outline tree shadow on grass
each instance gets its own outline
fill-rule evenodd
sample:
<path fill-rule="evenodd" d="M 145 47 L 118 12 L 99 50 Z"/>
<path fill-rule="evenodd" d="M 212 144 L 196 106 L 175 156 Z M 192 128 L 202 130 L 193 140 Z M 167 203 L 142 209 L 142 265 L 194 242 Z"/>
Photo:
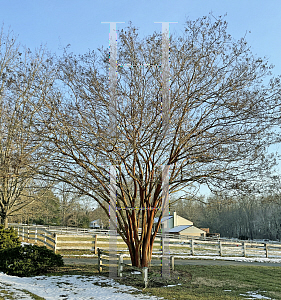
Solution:
<path fill-rule="evenodd" d="M 147 288 L 152 288 L 163 287 L 169 285 L 188 285 L 192 282 L 192 277 L 191 273 L 184 271 L 178 270 L 174 271 L 170 271 L 170 277 L 162 277 L 161 267 L 157 266 L 152 266 L 154 267 L 150 267 L 148 274 L 148 283 Z M 124 275 L 120 278 L 115 279 L 120 283 L 129 284 L 134 287 L 139 288 L 144 288 L 144 283 L 142 275 L 143 274 L 132 274 L 133 270 L 128 267 L 124 267 L 123 274 Z M 140 268 L 140 273 L 143 271 Z"/>

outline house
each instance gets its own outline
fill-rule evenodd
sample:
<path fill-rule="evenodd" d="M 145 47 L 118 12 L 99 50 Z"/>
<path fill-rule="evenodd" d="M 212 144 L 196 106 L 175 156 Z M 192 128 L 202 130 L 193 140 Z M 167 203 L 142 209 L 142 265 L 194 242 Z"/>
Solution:
<path fill-rule="evenodd" d="M 168 230 L 170 234 L 180 235 L 205 237 L 206 235 L 206 231 L 201 229 L 194 226 L 192 221 L 190 221 L 182 217 L 178 216 L 176 212 L 175 211 L 172 215 L 162 218 L 161 223 L 161 227 L 165 226 Z M 153 228 L 154 230 L 156 226 L 159 219 L 160 218 L 155 218 Z"/>
<path fill-rule="evenodd" d="M 89 227 L 92 228 L 97 229 L 101 229 L 99 228 L 103 229 L 103 224 L 101 220 L 100 219 L 96 219 L 98 220 L 91 221 Z"/>
<path fill-rule="evenodd" d="M 203 230 L 194 226 L 195 225 L 179 225 L 181 226 L 177 226 L 169 230 L 169 233 L 172 234 L 183 236 L 198 237 L 204 237 L 206 236 L 206 232 Z"/>

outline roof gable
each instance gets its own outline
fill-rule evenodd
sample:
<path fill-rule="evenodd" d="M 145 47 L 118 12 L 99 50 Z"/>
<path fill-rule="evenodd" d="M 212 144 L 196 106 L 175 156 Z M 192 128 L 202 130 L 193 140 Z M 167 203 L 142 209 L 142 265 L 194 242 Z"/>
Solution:
<path fill-rule="evenodd" d="M 177 219 L 177 223 L 188 223 L 186 224 L 184 225 L 191 225 L 192 227 L 193 223 L 193 222 L 177 215 L 176 217 Z M 173 219 L 175 217 L 172 215 L 168 215 L 170 216 L 164 217 L 161 219 L 161 223 L 169 219 Z M 159 219 L 159 217 L 155 217 L 154 219 L 154 223 L 157 223 Z"/>
<path fill-rule="evenodd" d="M 181 226 L 177 226 L 169 230 L 170 233 L 177 233 L 182 231 L 192 226 L 193 225 L 179 225 Z"/>
<path fill-rule="evenodd" d="M 164 217 L 161 219 L 161 223 L 169 219 L 173 218 L 173 217 L 171 214 L 170 216 Z M 154 223 L 157 223 L 159 219 L 160 218 L 156 217 L 154 219 Z"/>

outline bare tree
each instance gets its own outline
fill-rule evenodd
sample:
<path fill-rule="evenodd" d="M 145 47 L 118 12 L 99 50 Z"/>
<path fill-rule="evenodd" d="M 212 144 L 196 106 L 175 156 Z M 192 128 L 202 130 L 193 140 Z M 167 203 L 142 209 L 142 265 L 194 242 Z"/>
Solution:
<path fill-rule="evenodd" d="M 33 223 L 42 225 L 44 224 L 59 223 L 60 219 L 60 205 L 59 200 L 50 188 L 48 191 L 45 187 L 40 191 L 37 186 L 38 193 L 34 194 L 33 193 L 32 202 L 30 202 L 31 198 L 25 200 L 29 204 L 25 206 L 21 209 L 15 212 L 9 217 L 9 221 L 13 223 L 14 222 L 19 222 L 28 224 Z M 24 197 L 22 194 L 21 198 L 24 203 Z"/>
<path fill-rule="evenodd" d="M 32 202 L 37 193 L 37 189 L 41 189 L 46 184 L 38 176 L 38 171 L 48 160 L 49 155 L 43 152 L 42 143 L 38 136 L 34 135 L 32 127 L 38 116 L 38 112 L 42 107 L 43 100 L 46 95 L 51 83 L 52 79 L 50 68 L 44 60 L 44 54 L 42 50 L 39 50 L 33 55 L 29 49 L 24 49 L 16 44 L 16 39 L 10 31 L 6 36 L 2 28 L 0 35 L 0 129 L 1 133 L 0 138 L 0 214 L 1 224 L 8 225 L 8 217 Z"/>
<path fill-rule="evenodd" d="M 61 225 L 66 226 L 78 226 L 78 212 L 80 208 L 81 204 L 79 201 L 81 198 L 72 188 L 68 186 L 64 183 L 62 183 L 56 187 L 56 191 L 58 198 L 59 196 L 60 210 L 60 221 Z"/>
<path fill-rule="evenodd" d="M 49 143 L 45 150 L 58 155 L 46 173 L 73 186 L 81 193 L 89 196 L 100 204 L 109 218 L 108 210 L 100 199 L 110 204 L 109 187 L 109 165 L 115 165 L 117 170 L 117 210 L 118 232 L 126 243 L 134 266 L 148 266 L 151 259 L 153 244 L 161 223 L 162 187 L 162 166 L 170 165 L 169 189 L 171 194 L 183 189 L 188 193 L 191 189 L 204 183 L 213 191 L 225 189 L 236 191 L 247 191 L 261 188 L 261 177 L 264 184 L 269 176 L 268 172 L 273 164 L 272 157 L 266 157 L 266 148 L 275 138 L 271 127 L 276 124 L 280 102 L 280 81 L 278 77 L 266 83 L 268 73 L 271 68 L 264 59 L 253 57 L 244 37 L 236 42 L 226 33 L 227 23 L 220 18 L 204 17 L 194 21 L 187 21 L 184 33 L 179 36 L 172 36 L 170 42 L 171 77 L 170 82 L 170 131 L 163 136 L 161 129 L 161 35 L 156 33 L 143 39 L 139 38 L 137 31 L 132 25 L 119 33 L 118 59 L 117 104 L 116 110 L 117 130 L 115 135 L 109 132 L 112 121 L 109 117 L 110 99 L 110 91 L 108 85 L 108 53 L 101 48 L 101 56 L 93 52 L 78 56 L 66 53 L 59 61 L 61 86 L 60 92 L 55 92 L 48 101 L 49 114 L 45 118 L 45 129 L 40 133 Z M 157 212 L 160 217 L 154 233 L 152 227 Z M 137 235 L 141 227 L 141 236 Z"/>

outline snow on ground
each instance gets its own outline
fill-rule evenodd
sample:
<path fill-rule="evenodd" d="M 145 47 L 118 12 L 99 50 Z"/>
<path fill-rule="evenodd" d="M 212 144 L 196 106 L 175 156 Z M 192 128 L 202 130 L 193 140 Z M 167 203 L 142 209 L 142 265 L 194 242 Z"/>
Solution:
<path fill-rule="evenodd" d="M 263 295 L 258 294 L 258 292 L 248 292 L 245 294 L 240 294 L 240 296 L 249 297 L 251 298 L 245 298 L 245 300 L 248 299 L 265 299 L 269 300 L 273 299 L 265 296 L 261 296 Z"/>
<path fill-rule="evenodd" d="M 159 297 L 142 295 L 135 295 L 129 294 L 137 291 L 141 294 L 141 291 L 133 287 L 117 283 L 113 279 L 95 275 L 91 276 L 74 275 L 54 276 L 46 276 L 24 277 L 10 276 L 0 272 L 0 291 L 0 296 L 4 297 L 8 294 L 4 294 L 1 290 L 4 290 L 18 299 L 29 300 L 35 299 L 23 290 L 28 291 L 47 300 L 125 300 L 138 300 L 151 299 L 153 300 L 164 299 L 163 297 Z M 22 246 L 29 244 L 22 242 Z"/>
<path fill-rule="evenodd" d="M 222 256 L 206 255 L 198 255 L 194 256 L 188 255 L 182 256 L 184 255 L 178 255 L 174 253 L 169 254 L 173 256 L 178 259 L 191 259 L 189 260 L 199 259 L 204 260 L 202 259 L 209 260 L 226 260 L 233 261 L 248 262 L 252 262 L 273 263 L 281 263 L 281 259 L 273 258 L 252 257 L 242 257 L 236 256 L 238 257 L 229 257 L 225 256 L 221 257 Z M 68 256 L 73 257 L 77 256 L 78 257 L 97 257 L 97 255 L 93 254 L 86 254 L 82 255 L 63 255 L 66 257 Z M 161 258 L 161 255 L 153 255 L 153 258 Z M 124 254 L 124 257 L 130 257 L 130 255 L 128 254 Z"/>
<path fill-rule="evenodd" d="M 7 275 L 3 273 L 0 273 L 0 296 L 5 296 L 5 294 L 1 293 L 1 289 L 4 289 L 10 293 L 14 293 L 17 299 L 23 299 L 30 300 L 34 299 L 29 296 L 24 290 L 28 291 L 47 300 L 107 300 L 133 300 L 150 299 L 155 300 L 160 299 L 164 299 L 163 297 L 159 297 L 142 295 L 133 295 L 129 292 L 140 291 L 136 288 L 119 284 L 112 279 L 101 276 L 87 276 L 75 275 L 53 276 L 19 277 Z"/>
<path fill-rule="evenodd" d="M 248 297 L 244 299 L 246 300 L 249 299 L 260 299 L 275 300 L 273 299 L 265 296 L 261 296 L 263 295 L 259 294 L 259 292 L 264 292 L 264 293 L 267 291 L 257 291 L 253 292 L 247 292 L 244 294 L 240 294 L 240 296 Z M 230 292 L 231 292 L 231 290 L 225 290 L 223 291 Z"/>
<path fill-rule="evenodd" d="M 5 294 L 1 293 L 1 289 L 4 289 L 10 293 L 14 293 L 17 299 L 21 299 L 32 300 L 31 296 L 23 290 L 26 290 L 47 300 L 124 300 L 137 300 L 150 299 L 154 300 L 159 299 L 165 299 L 161 297 L 141 295 L 132 295 L 131 292 L 137 291 L 142 292 L 134 287 L 119 284 L 112 279 L 97 275 L 91 276 L 74 275 L 54 276 L 19 277 L 13 276 L 9 276 L 3 273 L 0 273 L 0 296 L 5 296 Z M 219 260 L 227 260 L 248 262 L 281 263 L 281 259 L 272 258 L 244 257 L 224 257 L 212 255 L 207 256 L 203 254 L 195 256 L 189 255 L 177 255 L 180 253 L 171 253 L 175 258 L 182 259 L 196 259 Z M 272 299 L 261 295 L 256 292 L 248 292 L 245 294 L 241 294 L 241 296 L 248 297 L 244 299 Z M 76 255 L 80 257 L 97 257 L 97 255 Z M 154 255 L 160 252 L 154 252 L 153 258 L 161 258 L 161 255 Z M 129 254 L 124 254 L 124 257 L 130 257 Z M 169 285 L 166 287 L 170 287 L 174 285 Z M 23 245 L 29 243 L 21 243 Z"/>
<path fill-rule="evenodd" d="M 35 245 L 30 243 L 25 242 L 21 242 L 21 246 L 28 245 Z"/>
<path fill-rule="evenodd" d="M 209 256 L 199 256 L 201 255 L 195 256 L 181 256 L 175 255 L 174 254 L 175 258 L 184 259 L 198 259 L 217 260 L 227 260 L 232 261 L 249 262 L 253 262 L 272 263 L 281 263 L 281 259 L 268 258 L 250 257 L 233 257 Z"/>

